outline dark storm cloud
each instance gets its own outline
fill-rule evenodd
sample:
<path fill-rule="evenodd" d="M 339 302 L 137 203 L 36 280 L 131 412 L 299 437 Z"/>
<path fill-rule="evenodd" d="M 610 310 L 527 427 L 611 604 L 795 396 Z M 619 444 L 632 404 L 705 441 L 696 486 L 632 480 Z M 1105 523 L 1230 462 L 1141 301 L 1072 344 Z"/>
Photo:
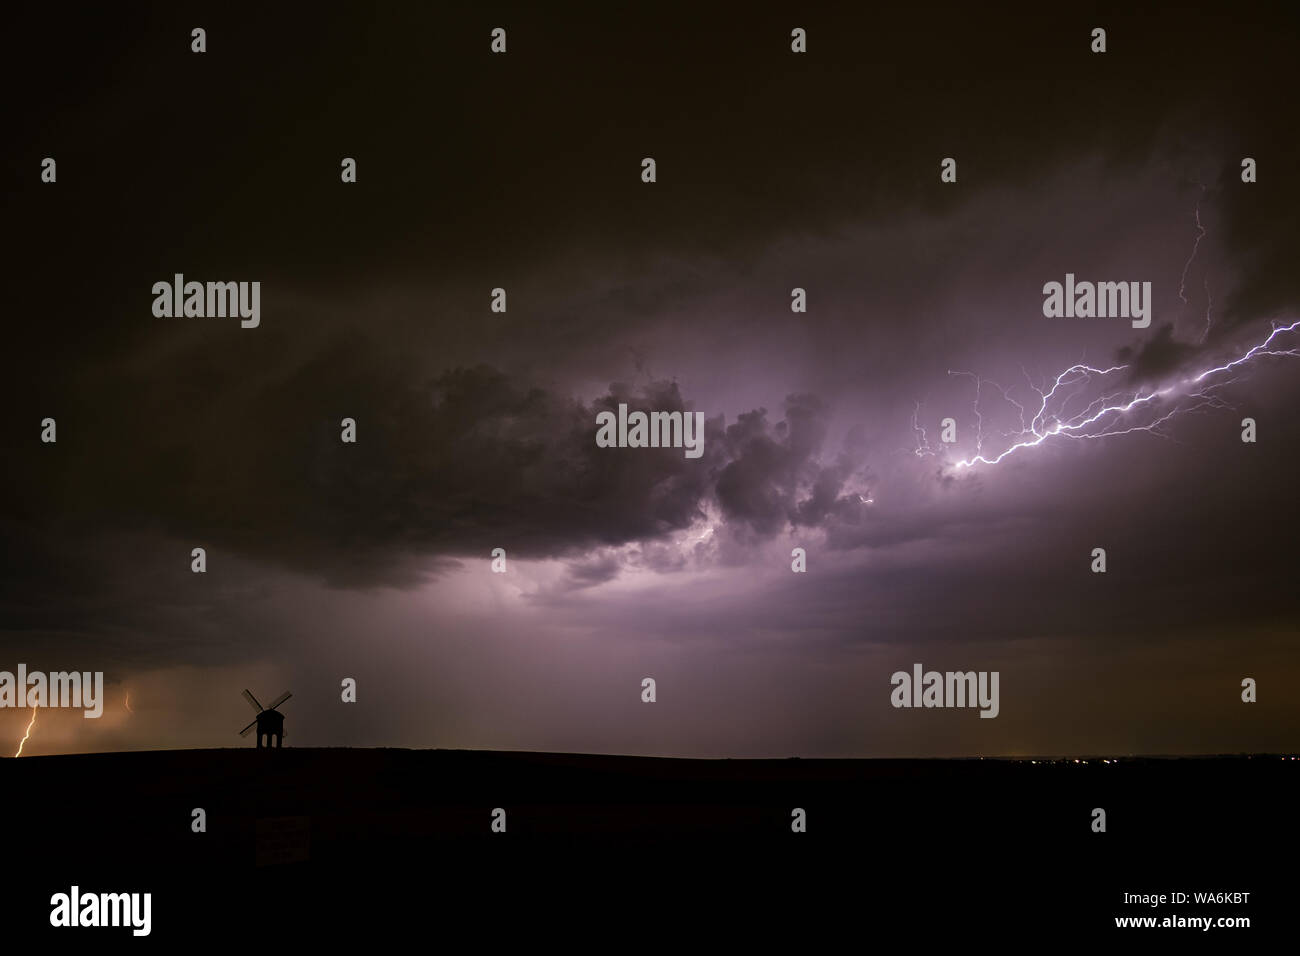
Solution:
<path fill-rule="evenodd" d="M 1129 384 L 1136 386 L 1158 382 L 1161 377 L 1189 366 L 1194 358 L 1203 352 L 1195 344 L 1175 339 L 1172 323 L 1163 323 L 1137 345 L 1121 347 L 1116 354 L 1118 360 L 1127 367 L 1126 373 Z"/>
<path fill-rule="evenodd" d="M 509 379 L 489 367 L 454 369 L 429 380 L 404 379 L 357 343 L 331 349 L 274 381 L 257 381 L 222 392 L 222 401 L 199 411 L 191 405 L 189 377 L 164 375 L 144 391 L 120 391 L 85 413 L 91 424 L 62 432 L 55 454 L 9 475 L 11 502 L 23 502 L 36 515 L 84 514 L 83 531 L 132 528 L 132 514 L 147 511 L 149 528 L 315 572 L 336 585 L 410 584 L 417 580 L 406 566 L 414 556 L 430 571 L 438 554 L 481 554 L 501 545 L 517 556 L 541 556 L 595 543 L 615 543 L 663 534 L 694 522 L 709 483 L 707 465 L 685 459 L 680 449 L 610 450 L 595 446 L 595 407 L 627 402 L 635 408 L 685 409 L 674 385 L 662 384 L 639 393 L 619 386 L 593 406 Z M 152 426 L 135 434 L 131 456 L 115 456 L 116 422 L 128 420 L 139 402 L 153 409 Z M 69 483 L 59 477 L 70 461 L 97 461 L 94 480 Z M 359 422 L 356 445 L 340 442 L 340 420 L 347 415 Z M 321 404 L 318 395 L 331 393 L 349 396 Z M 197 431 L 208 441 L 183 441 Z"/>
<path fill-rule="evenodd" d="M 616 579 L 623 567 L 623 563 L 615 554 L 604 554 L 592 559 L 570 563 L 567 570 L 566 586 L 571 589 L 580 589 L 595 586 Z"/>
<path fill-rule="evenodd" d="M 36 189 L 15 194 L 33 248 L 95 248 L 86 263 L 110 276 L 141 260 L 271 265 L 286 279 L 344 291 L 369 281 L 426 274 L 431 265 L 476 279 L 546 262 L 560 250 L 608 248 L 630 259 L 657 252 L 692 260 L 745 257 L 793 233 L 825 236 L 863 216 L 880 220 L 914 209 L 946 215 L 985 190 L 1032 185 L 1046 170 L 1097 150 L 1120 169 L 1141 164 L 1162 140 L 1221 143 L 1224 186 L 1234 201 L 1232 239 L 1257 262 L 1256 310 L 1290 292 L 1295 233 L 1277 210 L 1295 208 L 1294 132 L 1273 121 L 1289 107 L 1289 31 L 1224 32 L 1215 14 L 1180 7 L 1108 14 L 1113 50 L 1102 58 L 1087 52 L 1087 24 L 1039 10 L 982 11 L 974 30 L 966 14 L 925 16 L 911 10 L 874 10 L 858 19 L 837 10 L 805 10 L 814 53 L 790 56 L 786 13 L 665 4 L 630 15 L 566 17 L 542 8 L 509 8 L 511 53 L 494 59 L 485 52 L 490 21 L 473 10 L 401 8 L 358 11 L 289 5 L 259 10 L 252 30 L 238 7 L 206 14 L 214 49 L 202 58 L 189 54 L 185 13 L 130 9 L 69 17 L 31 8 L 14 15 L 29 60 L 5 64 L 11 87 L 31 82 L 35 64 L 59 81 L 11 104 L 10 137 L 30 147 L 4 157 L 13 182 L 25 181 L 42 151 L 62 150 L 67 161 L 59 189 L 94 208 L 96 222 L 81 240 Z M 1248 195 L 1230 185 L 1239 150 L 1260 155 L 1261 180 Z M 935 190 L 938 158 L 958 153 L 962 188 Z M 663 169 L 653 196 L 636 179 L 640 158 L 653 148 Z M 336 173 L 342 155 L 358 157 L 361 177 L 354 193 L 340 194 Z M 149 143 L 194 145 L 183 156 L 143 152 Z M 152 220 L 179 205 L 185 222 L 163 230 Z M 338 69 L 341 50 L 366 70 Z"/>
<path fill-rule="evenodd" d="M 241 385 L 221 391 L 221 402 L 196 409 L 193 375 L 204 360 L 192 354 L 173 371 L 158 371 L 146 390 L 120 386 L 87 409 L 80 428 L 65 431 L 52 454 L 10 474 L 11 501 L 23 501 L 35 515 L 84 514 L 81 533 L 134 531 L 133 514 L 148 513 L 149 529 L 321 576 L 330 586 L 410 586 L 461 556 L 486 557 L 495 546 L 516 557 L 548 557 L 593 547 L 656 539 L 694 524 L 716 497 L 726 517 L 767 537 L 794 523 L 816 524 L 840 504 L 836 493 L 852 470 L 846 459 L 824 468 L 816 457 L 825 439 L 825 407 L 812 395 L 791 396 L 783 420 L 771 425 L 759 409 L 723 431 L 720 418 L 707 423 L 703 458 L 688 459 L 679 448 L 607 449 L 595 445 L 596 415 L 600 410 L 687 411 L 690 407 L 675 383 L 618 384 L 590 403 L 510 378 L 489 366 L 458 368 L 424 380 L 408 365 L 392 364 L 362 342 L 349 340 L 330 346 L 300 366 L 286 369 L 256 368 Z M 131 456 L 114 455 L 121 423 L 144 405 L 152 425 L 133 434 Z M 59 478 L 69 461 L 96 461 L 94 480 L 70 483 Z M 357 444 L 339 440 L 343 416 L 357 420 Z M 16 539 L 11 553 L 43 553 L 48 544 L 24 549 Z M 184 441 L 198 431 L 210 440 Z M 348 395 L 321 403 L 320 395 Z"/>
<path fill-rule="evenodd" d="M 815 395 L 797 394 L 787 398 L 784 419 L 774 424 L 768 423 L 766 408 L 740 414 L 736 423 L 727 427 L 723 436 L 726 463 L 719 471 L 715 496 L 727 521 L 745 525 L 759 536 L 770 536 L 797 525 L 816 526 L 837 510 L 856 514 L 861 505 L 856 495 L 840 497 L 845 481 L 854 473 L 856 464 L 846 452 L 825 466 L 818 457 L 826 438 L 826 406 Z"/>
<path fill-rule="evenodd" d="M 1295 124 L 1278 124 L 1271 121 L 1271 111 L 1278 106 L 1275 98 L 1284 90 L 1294 91 L 1294 83 L 1263 84 L 1252 95 L 1243 110 L 1247 117 L 1233 127 L 1232 146 L 1221 175 L 1221 188 L 1214 193 L 1223 205 L 1224 244 L 1239 279 L 1222 312 L 1227 325 L 1232 326 L 1251 319 L 1295 309 L 1300 302 L 1300 271 L 1294 267 L 1300 256 L 1300 219 L 1279 214 L 1282 209 L 1300 209 L 1300 131 Z M 1258 182 L 1242 184 L 1240 159 L 1252 156 L 1259 165 Z"/>
<path fill-rule="evenodd" d="M 214 550 L 210 574 L 197 575 L 190 572 L 190 543 L 156 533 L 30 523 L 6 522 L 0 529 L 0 551 L 4 556 L 0 586 L 0 619 L 3 623 L 5 652 L 19 659 L 37 659 L 79 669 L 102 668 L 119 675 L 125 667 L 183 662 L 195 665 L 222 664 L 234 654 L 255 654 L 266 648 L 265 630 L 249 624 L 275 594 L 275 584 L 263 567 Z"/>

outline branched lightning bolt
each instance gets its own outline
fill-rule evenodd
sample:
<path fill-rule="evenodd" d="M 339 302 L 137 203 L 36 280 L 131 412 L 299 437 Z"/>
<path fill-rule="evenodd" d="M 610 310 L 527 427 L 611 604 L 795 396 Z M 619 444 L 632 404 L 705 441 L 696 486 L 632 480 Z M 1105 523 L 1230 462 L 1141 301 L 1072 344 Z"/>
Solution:
<path fill-rule="evenodd" d="M 1201 190 L 1201 196 L 1197 201 L 1194 212 L 1194 217 L 1198 232 L 1195 238 L 1191 252 L 1184 265 L 1180 282 L 1179 297 L 1185 306 L 1188 302 L 1185 294 L 1187 274 L 1198 250 L 1201 241 L 1207 233 L 1200 220 L 1200 204 L 1205 192 L 1205 185 L 1198 183 Z"/>
<path fill-rule="evenodd" d="M 1005 401 L 1016 408 L 1019 413 L 1022 433 L 1026 430 L 1024 406 L 1011 397 L 1010 390 L 991 380 L 981 378 L 972 372 L 948 370 L 949 376 L 970 377 L 976 384 L 976 391 L 973 409 L 977 423 L 977 453 L 982 452 L 984 418 L 981 410 L 982 392 L 983 386 L 990 386 L 996 389 Z M 915 405 L 912 423 L 913 430 L 919 435 L 917 447 L 912 452 L 918 457 L 937 456 L 940 452 L 929 444 L 924 427 L 918 421 L 921 405 L 918 401 Z M 1007 437 L 1012 432 L 1002 431 L 1002 436 Z M 1030 387 L 1035 388 L 1031 381 Z"/>
<path fill-rule="evenodd" d="M 1205 370 L 1193 378 L 1185 381 L 1199 383 L 1207 377 L 1239 366 L 1253 359 L 1256 355 L 1287 356 L 1300 356 L 1300 349 L 1295 348 L 1278 350 L 1270 348 L 1274 340 L 1278 335 L 1296 330 L 1300 325 L 1300 320 L 1285 326 L 1278 326 L 1274 325 L 1271 333 L 1263 342 L 1253 347 L 1237 359 L 1226 364 Z"/>
<path fill-rule="evenodd" d="M 1162 436 L 1161 427 L 1180 413 L 1189 413 L 1207 408 L 1226 408 L 1231 407 L 1215 391 L 1238 380 L 1233 377 L 1215 383 L 1207 380 L 1238 369 L 1261 356 L 1300 356 L 1300 347 L 1283 348 L 1275 345 L 1277 338 L 1300 329 L 1298 320 L 1286 325 L 1273 325 L 1270 335 L 1231 361 L 1195 373 L 1173 384 L 1157 389 L 1119 390 L 1091 400 L 1081 411 L 1067 414 L 1067 405 L 1088 386 L 1128 367 L 1124 365 L 1103 369 L 1077 364 L 1060 373 L 1048 390 L 1037 389 L 1041 403 L 1027 426 L 1005 450 L 991 458 L 981 453 L 955 463 L 956 468 L 967 468 L 977 464 L 994 465 L 1020 450 L 1036 446 L 1055 436 L 1077 439 L 1098 439 L 1142 431 Z M 1173 406 L 1151 421 L 1126 425 L 1126 416 L 1173 397 Z"/>
<path fill-rule="evenodd" d="M 22 751 L 25 744 L 29 737 L 36 720 L 36 714 L 37 708 L 33 705 L 32 715 L 31 719 L 27 727 L 24 735 L 18 746 L 17 750 L 14 756 L 15 758 L 21 756 Z"/>
<path fill-rule="evenodd" d="M 972 378 L 976 384 L 975 400 L 973 408 L 977 424 L 976 450 L 977 454 L 982 453 L 983 429 L 983 419 L 980 409 L 981 390 L 984 382 L 980 377 L 970 372 L 954 372 L 950 369 L 948 374 Z"/>
<path fill-rule="evenodd" d="M 921 407 L 921 402 L 917 402 L 914 407 L 914 411 L 912 419 L 912 427 L 914 432 L 918 434 L 918 444 L 913 453 L 918 457 L 924 457 L 925 455 L 934 453 L 929 444 L 924 427 L 919 424 L 918 418 Z"/>
<path fill-rule="evenodd" d="M 1010 390 L 970 372 L 949 371 L 949 375 L 970 376 L 976 383 L 974 410 L 977 426 L 974 456 L 954 463 L 957 469 L 996 464 L 1022 449 L 1034 447 L 1053 437 L 1087 440 L 1143 432 L 1169 438 L 1162 428 L 1178 415 L 1232 407 L 1217 392 L 1238 380 L 1231 373 L 1262 356 L 1300 357 L 1300 346 L 1282 347 L 1275 340 L 1300 328 L 1300 320 L 1286 325 L 1273 324 L 1269 336 L 1227 363 L 1202 370 L 1165 387 L 1124 387 L 1089 398 L 1106 385 L 1108 376 L 1129 369 L 1125 364 L 1103 369 L 1076 363 L 1058 374 L 1050 385 L 1036 385 L 1022 367 L 1027 385 L 1039 398 L 1037 409 L 1026 422 L 1027 408 L 1013 397 Z M 1018 409 L 1020 432 L 1002 432 L 1003 438 L 1012 438 L 1011 444 L 991 458 L 984 454 L 985 420 L 981 405 L 983 386 L 996 387 L 1004 401 Z M 1197 181 L 1200 190 L 1193 216 L 1197 231 L 1181 275 L 1178 296 L 1184 306 L 1188 306 L 1187 279 L 1201 243 L 1208 233 L 1200 217 L 1207 186 Z M 1205 324 L 1199 340 L 1203 345 L 1211 332 L 1213 300 L 1206 275 L 1202 281 L 1206 299 Z M 921 440 L 914 453 L 919 457 L 941 454 L 930 446 L 918 421 L 919 402 L 912 423 Z M 1161 411 L 1155 411 L 1165 400 L 1170 404 Z M 1081 411 L 1076 403 L 1086 403 Z"/>
<path fill-rule="evenodd" d="M 1196 256 L 1202 239 L 1208 234 L 1201 221 L 1201 203 L 1204 198 L 1206 188 L 1204 184 L 1197 182 L 1201 192 L 1196 204 L 1194 212 L 1194 219 L 1197 229 L 1197 233 L 1190 253 L 1183 267 L 1178 295 L 1185 308 L 1190 303 L 1186 295 L 1187 276 L 1192 263 Z M 1201 335 L 1200 342 L 1204 343 L 1210 332 L 1212 323 L 1211 317 L 1212 301 L 1209 288 L 1207 275 L 1204 279 L 1203 285 L 1206 296 L 1205 326 Z"/>
<path fill-rule="evenodd" d="M 1206 296 L 1205 326 L 1200 340 L 1203 344 L 1209 334 L 1212 323 L 1211 315 L 1213 303 L 1208 284 L 1208 275 L 1204 281 L 1204 288 Z"/>

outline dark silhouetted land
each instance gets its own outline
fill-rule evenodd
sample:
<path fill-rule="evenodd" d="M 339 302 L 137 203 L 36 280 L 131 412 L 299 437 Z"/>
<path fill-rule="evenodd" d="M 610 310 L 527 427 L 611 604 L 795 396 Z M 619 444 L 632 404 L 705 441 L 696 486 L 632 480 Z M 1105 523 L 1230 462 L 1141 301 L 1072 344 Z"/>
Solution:
<path fill-rule="evenodd" d="M 1153 909 L 1123 905 L 1123 892 L 1250 891 L 1248 905 L 1167 907 L 1153 912 L 1252 916 L 1252 940 L 1279 918 L 1294 882 L 1298 761 L 1274 756 L 1028 762 L 1004 760 L 699 760 L 496 752 L 250 748 L 21 758 L 0 762 L 10 828 L 4 842 L 12 873 L 24 875 L 7 898 L 5 925 L 41 930 L 49 915 L 49 896 L 76 883 L 91 890 L 152 891 L 156 938 L 252 932 L 281 907 L 300 938 L 369 931 L 371 926 L 441 925 L 560 939 L 544 926 L 557 919 L 578 935 L 604 926 L 668 943 L 688 925 L 739 934 L 877 938 L 881 926 L 988 941 L 1044 931 L 1115 937 L 1114 915 L 1151 915 Z M 791 811 L 806 810 L 807 833 L 791 833 Z M 1092 810 L 1105 808 L 1107 833 L 1092 833 Z M 506 810 L 506 833 L 491 833 L 492 810 Z M 206 810 L 206 834 L 190 830 L 195 807 Z"/>

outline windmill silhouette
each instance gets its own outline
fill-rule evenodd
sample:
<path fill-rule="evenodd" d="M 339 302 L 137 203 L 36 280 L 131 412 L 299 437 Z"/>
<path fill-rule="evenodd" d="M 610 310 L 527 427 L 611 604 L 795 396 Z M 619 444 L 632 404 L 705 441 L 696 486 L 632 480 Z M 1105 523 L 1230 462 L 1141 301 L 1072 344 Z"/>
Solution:
<path fill-rule="evenodd" d="M 290 692 L 283 693 L 268 708 L 263 708 L 249 690 L 245 689 L 242 694 L 257 714 L 256 719 L 240 732 L 240 736 L 246 736 L 255 726 L 257 730 L 257 749 L 262 749 L 264 745 L 269 749 L 282 749 L 284 715 L 274 709 L 292 696 Z"/>

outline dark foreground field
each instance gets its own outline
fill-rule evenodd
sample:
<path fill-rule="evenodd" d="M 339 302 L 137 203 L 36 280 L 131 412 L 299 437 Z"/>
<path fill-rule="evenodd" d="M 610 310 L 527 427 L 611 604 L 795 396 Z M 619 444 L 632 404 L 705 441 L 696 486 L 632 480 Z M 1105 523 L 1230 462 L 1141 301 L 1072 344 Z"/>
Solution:
<path fill-rule="evenodd" d="M 509 940 L 535 946 L 568 941 L 607 951 L 635 944 L 690 952 L 714 939 L 728 952 L 743 941 L 795 940 L 814 952 L 908 938 L 923 952 L 940 939 L 986 945 L 1047 934 L 1060 937 L 1133 935 L 1133 944 L 1160 948 L 1289 937 L 1297 883 L 1296 785 L 1300 761 L 1265 756 L 1104 762 L 802 760 L 716 761 L 458 751 L 246 749 L 21 758 L 0 762 L 0 785 L 9 826 L 3 842 L 7 889 L 0 907 L 5 937 L 47 932 L 76 944 L 163 945 L 228 937 L 263 944 L 280 935 L 328 941 L 359 935 L 378 941 L 400 935 L 465 952 Z M 85 892 L 151 891 L 153 929 L 149 939 L 133 939 L 127 929 L 50 929 L 50 896 L 76 884 Z M 1115 916 L 1249 916 L 1250 929 L 1115 928 Z M 1124 905 L 1124 893 L 1250 892 L 1240 904 Z M 791 810 L 807 812 L 807 833 L 791 833 Z M 206 810 L 207 833 L 191 832 L 191 811 Z M 506 810 L 506 833 L 491 832 L 492 810 Z M 1106 833 L 1090 829 L 1095 807 L 1106 809 Z"/>

